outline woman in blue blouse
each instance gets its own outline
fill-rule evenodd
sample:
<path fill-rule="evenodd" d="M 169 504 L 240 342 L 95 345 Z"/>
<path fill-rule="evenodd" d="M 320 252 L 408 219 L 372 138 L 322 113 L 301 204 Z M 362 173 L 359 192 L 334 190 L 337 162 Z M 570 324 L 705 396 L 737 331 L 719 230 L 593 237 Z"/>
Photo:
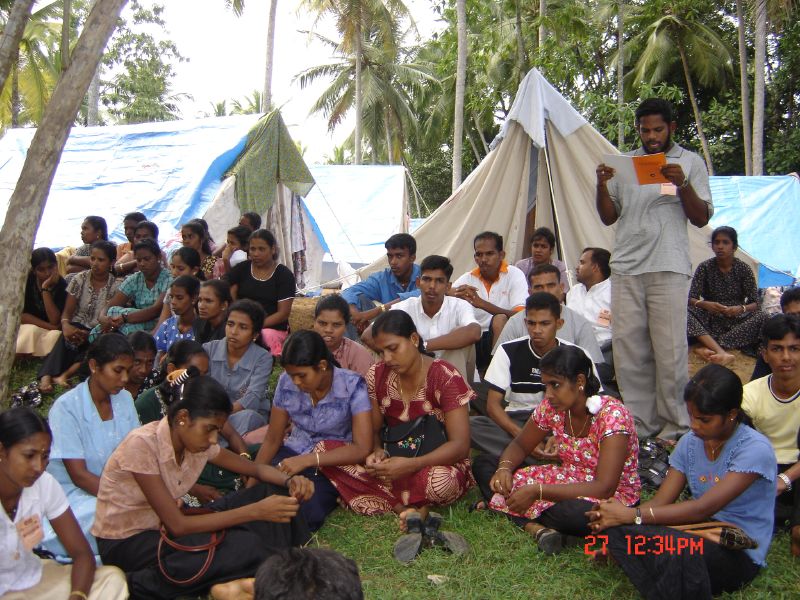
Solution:
<path fill-rule="evenodd" d="M 259 463 L 271 463 L 288 475 L 301 474 L 315 482 L 315 494 L 300 508 L 312 532 L 320 528 L 326 517 L 336 506 L 338 494 L 335 488 L 322 473 L 321 467 L 362 464 L 372 449 L 373 442 L 372 409 L 363 377 L 355 372 L 340 368 L 319 334 L 308 329 L 291 334 L 283 346 L 281 362 L 285 370 L 278 381 L 266 437 L 255 460 Z M 289 437 L 283 440 L 289 423 L 293 425 Z"/>
<path fill-rule="evenodd" d="M 103 334 L 87 351 L 87 360 L 91 375 L 87 380 L 58 398 L 50 410 L 48 418 L 53 438 L 48 470 L 63 487 L 73 512 L 95 553 L 98 552 L 95 539 L 89 532 L 94 520 L 97 493 L 101 474 L 107 460 L 126 435 L 140 425 L 132 397 L 124 388 L 128 378 L 128 370 L 133 364 L 133 349 L 125 337 L 117 333 Z M 48 522 L 45 526 L 44 547 L 57 556 L 66 556 L 66 551 Z"/>
<path fill-rule="evenodd" d="M 710 598 L 714 595 L 737 590 L 753 580 L 763 565 L 772 539 L 777 470 L 776 456 L 767 438 L 742 422 L 744 414 L 740 409 L 743 394 L 741 381 L 733 372 L 721 366 L 712 364 L 701 369 L 688 384 L 684 395 L 691 421 L 692 431 L 681 438 L 670 457 L 670 468 L 664 481 L 653 499 L 637 508 L 626 507 L 615 500 L 604 501 L 589 512 L 593 533 L 602 532 L 601 543 L 607 539 L 608 551 L 645 598 Z M 752 550 L 730 550 L 706 539 L 672 529 L 667 526 L 712 521 L 728 522 L 739 527 L 759 545 Z M 692 499 L 675 503 L 688 483 Z M 689 537 L 696 544 L 679 549 L 677 539 Z"/>
<path fill-rule="evenodd" d="M 220 383 L 225 389 L 233 405 L 233 411 L 228 420 L 237 432 L 242 435 L 266 425 L 269 412 L 268 383 L 273 364 L 272 354 L 260 345 L 261 341 L 260 332 L 265 313 L 259 304 L 251 300 L 240 300 L 232 304 L 228 312 L 224 339 L 207 342 L 203 346 L 209 356 L 210 365 L 208 374 Z"/>

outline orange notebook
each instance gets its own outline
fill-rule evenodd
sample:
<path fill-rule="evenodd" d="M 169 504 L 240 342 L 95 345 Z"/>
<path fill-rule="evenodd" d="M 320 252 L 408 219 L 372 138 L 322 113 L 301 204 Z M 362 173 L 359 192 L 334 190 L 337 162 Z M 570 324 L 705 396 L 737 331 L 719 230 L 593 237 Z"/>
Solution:
<path fill-rule="evenodd" d="M 666 163 L 666 159 L 664 153 L 658 153 L 656 154 L 649 154 L 638 156 L 633 156 L 632 159 L 637 178 L 640 185 L 659 184 L 670 184 L 671 182 L 661 174 L 661 169 Z"/>

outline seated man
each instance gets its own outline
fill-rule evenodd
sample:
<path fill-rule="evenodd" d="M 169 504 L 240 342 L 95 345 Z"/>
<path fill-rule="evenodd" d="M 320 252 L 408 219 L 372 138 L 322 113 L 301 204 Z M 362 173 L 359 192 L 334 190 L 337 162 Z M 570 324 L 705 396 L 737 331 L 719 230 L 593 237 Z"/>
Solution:
<path fill-rule="evenodd" d="M 456 367 L 463 376 L 469 381 L 467 374 L 467 363 L 476 342 L 480 340 L 481 330 L 471 305 L 462 299 L 446 295 L 451 286 L 450 280 L 453 272 L 453 266 L 448 258 L 436 255 L 425 257 L 420 266 L 421 272 L 416 284 L 421 296 L 408 298 L 393 305 L 392 310 L 402 310 L 411 316 L 427 350 Z M 362 335 L 363 342 L 372 348 L 371 326 Z"/>
<path fill-rule="evenodd" d="M 561 344 L 575 345 L 557 337 L 557 332 L 563 324 L 561 317 L 561 303 L 553 294 L 545 292 L 535 292 L 527 299 L 525 309 L 527 335 L 504 343 L 496 351 L 485 376 L 489 389 L 487 399 L 487 416 L 472 416 L 470 420 L 472 446 L 494 457 L 499 457 L 511 440 L 518 435 L 533 411 L 543 398 L 544 388 L 540 377 L 539 362 L 547 352 Z M 540 448 L 534 455 L 540 458 L 545 457 Z M 504 410 L 502 403 L 504 399 L 508 402 Z M 528 456 L 528 465 L 533 462 Z"/>
<path fill-rule="evenodd" d="M 783 314 L 796 315 L 800 316 L 800 287 L 791 288 L 783 292 L 780 299 L 780 306 Z M 759 352 L 753 372 L 751 376 L 751 381 L 764 377 L 772 373 L 770 366 L 765 361 L 762 354 Z"/>
<path fill-rule="evenodd" d="M 798 432 L 800 428 L 800 348 L 800 316 L 780 314 L 770 318 L 763 326 L 762 357 L 771 368 L 773 373 L 744 385 L 742 408 L 751 419 L 755 428 L 769 439 L 775 451 L 778 467 L 777 493 L 775 515 L 775 528 L 783 528 L 788 524 L 791 530 L 793 554 L 800 556 L 800 465 L 798 461 Z"/>
<path fill-rule="evenodd" d="M 570 343 L 582 347 L 589 355 L 595 364 L 603 363 L 603 355 L 595 337 L 591 323 L 575 311 L 562 304 L 561 313 L 563 324 L 558 333 L 558 338 Z M 560 283 L 560 271 L 556 266 L 547 264 L 536 266 L 531 273 L 529 293 L 544 292 L 550 293 L 563 303 L 563 293 Z M 527 329 L 525 323 L 526 316 L 523 310 L 509 319 L 494 347 L 493 354 L 501 344 L 527 335 Z"/>
<path fill-rule="evenodd" d="M 419 266 L 414 263 L 416 256 L 416 240 L 410 234 L 400 233 L 391 236 L 385 243 L 389 267 L 342 291 L 341 295 L 351 306 L 351 321 L 361 334 L 372 320 L 395 303 L 410 297 L 419 296 L 419 291 L 415 285 L 420 273 Z"/>
<path fill-rule="evenodd" d="M 610 265 L 610 252 L 601 248 L 589 248 L 584 249 L 580 257 L 576 273 L 578 284 L 572 287 L 566 297 L 566 303 L 569 308 L 580 314 L 592 324 L 597 341 L 603 351 L 606 362 L 611 363 L 611 343 L 612 331 Z"/>
<path fill-rule="evenodd" d="M 523 309 L 527 295 L 527 286 L 524 275 L 519 269 L 506 263 L 502 236 L 496 233 L 486 231 L 477 235 L 473 242 L 475 260 L 477 267 L 457 279 L 449 294 L 467 301 L 473 306 L 475 317 L 481 327 L 482 336 L 476 347 L 476 361 L 478 369 L 482 372 L 488 365 L 491 359 L 491 351 L 509 317 Z"/>

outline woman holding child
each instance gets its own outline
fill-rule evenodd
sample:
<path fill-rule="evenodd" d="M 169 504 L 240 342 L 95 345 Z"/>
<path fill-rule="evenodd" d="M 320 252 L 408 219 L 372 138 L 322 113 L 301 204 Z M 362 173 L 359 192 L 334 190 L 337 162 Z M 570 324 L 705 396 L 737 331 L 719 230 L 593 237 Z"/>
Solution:
<path fill-rule="evenodd" d="M 381 353 L 382 361 L 370 367 L 367 378 L 367 387 L 373 407 L 373 426 L 376 431 L 385 424 L 390 428 L 383 437 L 394 439 L 393 426 L 408 430 L 409 435 L 398 443 L 407 445 L 413 456 L 403 456 L 379 436 L 375 438 L 373 450 L 363 465 L 322 468 L 348 506 L 358 514 L 373 515 L 394 512 L 400 515 L 403 527 L 410 516 L 425 518 L 431 506 L 447 505 L 461 498 L 474 483 L 470 467 L 469 403 L 475 394 L 456 369 L 447 362 L 432 358 L 424 352 L 423 343 L 410 316 L 402 311 L 389 311 L 379 316 L 372 325 L 374 343 Z M 412 449 L 416 422 L 440 433 L 440 444 L 424 454 Z"/>
<path fill-rule="evenodd" d="M 638 440 L 632 415 L 619 400 L 608 396 L 597 396 L 600 386 L 593 373 L 591 361 L 581 348 L 561 345 L 545 354 L 540 363 L 541 379 L 545 387 L 544 397 L 521 432 L 501 455 L 499 465 L 488 486 L 480 480 L 482 491 L 489 502 L 490 508 L 508 515 L 518 525 L 534 537 L 540 550 L 553 555 L 562 549 L 566 535 L 583 536 L 590 533 L 586 514 L 598 500 L 614 497 L 624 506 L 633 506 L 639 501 L 640 485 L 638 474 Z M 518 468 L 548 434 L 552 434 L 548 446 L 555 447 L 560 464 L 537 465 Z"/>
<path fill-rule="evenodd" d="M 708 365 L 699 371 L 687 385 L 684 396 L 691 419 L 691 432 L 683 436 L 670 456 L 670 468 L 664 481 L 653 499 L 636 508 L 625 506 L 615 499 L 601 502 L 590 511 L 592 531 L 607 537 L 608 551 L 639 591 L 648 598 L 710 598 L 714 595 L 738 590 L 754 579 L 763 565 L 772 539 L 777 466 L 775 454 L 767 438 L 743 423 L 741 380 L 733 372 L 719 365 Z M 738 528 L 758 545 L 747 549 L 729 549 L 718 543 L 697 536 L 672 528 L 679 525 L 707 522 L 713 520 L 727 522 Z M 678 551 L 680 538 L 687 538 L 695 542 L 696 551 Z M 692 499 L 676 502 L 687 483 Z M 641 544 L 631 551 L 632 540 Z"/>

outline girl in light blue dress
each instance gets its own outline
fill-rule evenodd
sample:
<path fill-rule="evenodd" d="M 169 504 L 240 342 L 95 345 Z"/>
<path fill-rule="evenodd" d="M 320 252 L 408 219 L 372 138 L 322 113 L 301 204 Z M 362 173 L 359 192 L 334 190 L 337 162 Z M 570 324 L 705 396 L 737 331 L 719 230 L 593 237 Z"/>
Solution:
<path fill-rule="evenodd" d="M 95 539 L 89 532 L 94 520 L 97 493 L 101 474 L 108 458 L 129 432 L 141 425 L 130 393 L 124 389 L 133 360 L 134 352 L 126 338 L 118 333 L 101 335 L 86 353 L 91 377 L 56 400 L 49 413 L 49 422 L 53 436 L 48 472 L 60 483 L 67 495 L 72 510 L 96 555 L 97 548 Z M 45 526 L 43 547 L 58 557 L 65 557 L 67 553 L 48 522 Z"/>

